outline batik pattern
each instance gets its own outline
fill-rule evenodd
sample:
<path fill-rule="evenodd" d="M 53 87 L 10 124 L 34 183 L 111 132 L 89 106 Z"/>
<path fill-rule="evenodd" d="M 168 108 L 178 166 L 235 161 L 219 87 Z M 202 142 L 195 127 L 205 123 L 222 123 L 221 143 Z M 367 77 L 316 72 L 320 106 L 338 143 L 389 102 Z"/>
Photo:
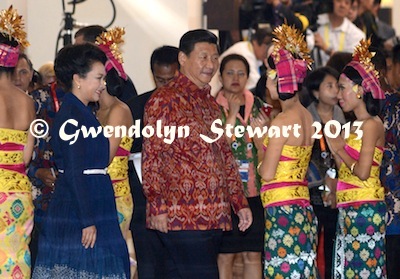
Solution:
<path fill-rule="evenodd" d="M 1 245 L 0 254 L 0 278 L 29 278 L 31 265 L 29 248 L 30 236 L 33 226 L 33 207 L 30 182 L 25 173 L 25 165 L 23 161 L 23 153 L 24 147 L 27 141 L 27 132 L 0 128 L 0 241 Z"/>

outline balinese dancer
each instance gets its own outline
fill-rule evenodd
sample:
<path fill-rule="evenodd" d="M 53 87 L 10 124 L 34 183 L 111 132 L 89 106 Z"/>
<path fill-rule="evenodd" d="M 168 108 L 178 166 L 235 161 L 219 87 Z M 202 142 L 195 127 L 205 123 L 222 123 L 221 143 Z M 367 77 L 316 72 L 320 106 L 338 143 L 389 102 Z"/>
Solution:
<path fill-rule="evenodd" d="M 26 174 L 26 166 L 31 159 L 34 142 L 34 138 L 28 131 L 30 125 L 35 118 L 35 111 L 32 99 L 21 90 L 13 85 L 12 76 L 14 69 L 17 64 L 20 50 L 29 45 L 26 39 L 26 34 L 23 28 L 22 17 L 11 7 L 0 12 L 0 244 L 0 278 L 29 278 L 31 273 L 30 251 L 28 246 L 33 225 L 33 207 L 31 191 L 31 184 Z"/>
<path fill-rule="evenodd" d="M 272 120 L 268 136 L 264 142 L 265 148 L 265 154 L 259 168 L 259 172 L 262 178 L 261 198 L 265 211 L 265 259 L 264 274 L 265 278 L 317 278 L 316 257 L 316 238 L 317 222 L 310 202 L 308 186 L 305 178 L 311 155 L 313 143 L 312 115 L 301 105 L 297 92 L 300 90 L 308 68 L 312 62 L 303 35 L 295 29 L 284 24 L 274 29 L 274 49 L 268 59 L 267 72 L 268 76 L 267 86 L 273 99 L 279 99 L 283 111 Z"/>
<path fill-rule="evenodd" d="M 96 113 L 99 122 L 104 126 L 121 127 L 127 131 L 133 124 L 132 114 L 128 106 L 117 98 L 122 95 L 127 80 L 127 76 L 122 65 L 123 61 L 118 45 L 124 42 L 122 37 L 125 33 L 124 28 L 116 27 L 106 32 L 104 32 L 97 38 L 96 42 L 106 55 L 108 59 L 106 63 L 106 88 L 101 95 L 99 101 L 99 108 Z M 133 212 L 133 198 L 130 189 L 128 177 L 128 160 L 133 141 L 133 138 L 126 135 L 124 137 L 117 135 L 115 130 L 113 136 L 109 137 L 110 145 L 110 164 L 108 168 L 108 172 L 112 180 L 120 227 L 123 235 L 126 241 L 131 260 L 131 276 L 133 277 L 136 270 L 136 258 L 133 243 L 132 234 L 129 228 Z"/>
<path fill-rule="evenodd" d="M 369 50 L 370 40 L 362 40 L 355 50 L 352 60 L 343 70 L 339 80 L 339 92 L 338 96 L 339 102 L 344 112 L 354 112 L 356 119 L 362 125 L 352 125 L 355 129 L 350 131 L 345 140 L 341 137 L 327 137 L 327 141 L 335 157 L 339 170 L 339 181 L 337 187 L 337 205 L 339 209 L 337 238 L 335 246 L 334 278 L 386 278 L 385 255 L 385 246 L 384 242 L 386 229 L 385 220 L 386 207 L 384 200 L 384 191 L 379 178 L 385 138 L 383 124 L 378 115 L 380 111 L 381 104 L 385 97 L 378 79 L 378 73 L 371 62 L 373 55 Z"/>

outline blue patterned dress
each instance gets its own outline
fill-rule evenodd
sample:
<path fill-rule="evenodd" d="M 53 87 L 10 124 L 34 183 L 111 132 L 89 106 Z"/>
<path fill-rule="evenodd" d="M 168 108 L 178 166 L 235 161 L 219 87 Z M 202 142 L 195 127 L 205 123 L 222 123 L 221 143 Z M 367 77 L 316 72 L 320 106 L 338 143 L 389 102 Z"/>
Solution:
<path fill-rule="evenodd" d="M 38 256 L 32 278 L 129 278 L 129 258 L 127 248 L 119 227 L 113 189 L 109 175 L 99 172 L 107 167 L 109 158 L 109 143 L 102 133 L 95 137 L 91 136 L 84 138 L 81 127 L 99 127 L 99 123 L 88 107 L 79 101 L 73 94 L 69 93 L 64 98 L 64 102 L 54 121 L 51 143 L 55 154 L 55 161 L 59 171 L 59 177 L 56 182 L 56 187 L 48 208 L 48 214 L 43 223 L 43 228 L 40 235 Z M 82 229 L 92 225 L 96 226 L 97 236 L 94 248 L 85 249 L 81 243 Z M 62 130 L 69 136 L 79 132 L 75 142 L 71 144 L 75 139 L 63 140 L 60 136 Z M 69 124 L 62 126 L 70 119 L 77 120 L 77 125 Z"/>

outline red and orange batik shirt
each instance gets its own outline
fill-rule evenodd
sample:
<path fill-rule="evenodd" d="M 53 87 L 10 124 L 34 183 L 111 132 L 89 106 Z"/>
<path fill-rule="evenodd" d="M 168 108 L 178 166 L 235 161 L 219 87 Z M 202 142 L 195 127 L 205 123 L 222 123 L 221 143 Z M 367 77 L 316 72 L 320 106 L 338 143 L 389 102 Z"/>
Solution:
<path fill-rule="evenodd" d="M 210 87 L 200 88 L 189 80 L 186 76 L 180 74 L 166 86 L 156 90 L 146 104 L 144 118 L 144 126 L 151 126 L 156 132 L 158 124 L 158 134 L 150 135 L 150 129 L 146 128 L 147 137 L 143 134 L 142 168 L 144 193 L 147 198 L 147 227 L 152 228 L 148 218 L 168 212 L 168 230 L 210 230 L 214 229 L 231 230 L 231 204 L 235 212 L 248 206 L 247 201 L 244 195 L 242 182 L 235 161 L 225 137 L 221 136 L 214 143 L 207 143 L 200 135 L 213 139 L 219 136 L 211 130 L 213 122 L 220 117 L 220 110 L 215 100 L 210 94 Z M 177 127 L 174 140 L 167 143 L 172 135 L 160 136 L 165 133 L 167 128 Z M 178 136 L 178 127 L 185 127 L 189 134 Z"/>

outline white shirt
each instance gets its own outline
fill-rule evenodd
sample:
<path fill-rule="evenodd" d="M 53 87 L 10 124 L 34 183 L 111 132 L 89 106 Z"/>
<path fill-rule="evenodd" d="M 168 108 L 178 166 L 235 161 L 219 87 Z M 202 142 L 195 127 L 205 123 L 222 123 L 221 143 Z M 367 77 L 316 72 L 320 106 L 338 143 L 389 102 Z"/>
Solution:
<path fill-rule="evenodd" d="M 317 20 L 318 26 L 317 33 L 319 33 L 329 48 L 336 52 L 337 51 L 353 53 L 354 49 L 362 39 L 365 39 L 365 33 L 354 24 L 347 18 L 344 18 L 343 23 L 339 27 L 333 28 L 330 22 L 328 13 L 319 15 Z M 324 51 L 320 50 L 322 63 L 323 67 L 328 62 L 329 56 Z"/>
<path fill-rule="evenodd" d="M 247 89 L 251 89 L 255 88 L 258 81 L 260 77 L 259 68 L 263 62 L 257 59 L 254 53 L 254 49 L 250 41 L 241 41 L 236 43 L 229 48 L 220 55 L 219 59 L 220 63 L 225 56 L 232 54 L 237 54 L 241 55 L 246 58 L 247 62 L 249 63 L 250 69 L 249 79 L 248 80 L 246 86 Z M 210 83 L 211 89 L 211 95 L 215 97 L 222 87 L 222 85 L 219 79 L 220 73 L 218 68 L 217 74 L 215 74 Z"/>

